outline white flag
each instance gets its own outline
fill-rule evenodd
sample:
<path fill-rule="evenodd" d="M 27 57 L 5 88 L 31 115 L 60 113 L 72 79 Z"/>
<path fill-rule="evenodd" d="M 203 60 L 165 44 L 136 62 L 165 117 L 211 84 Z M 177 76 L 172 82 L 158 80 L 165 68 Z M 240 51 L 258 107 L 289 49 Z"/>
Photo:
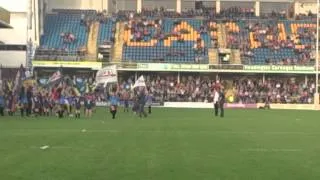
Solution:
<path fill-rule="evenodd" d="M 96 83 L 99 84 L 113 83 L 117 83 L 118 78 L 117 77 L 117 70 L 116 65 L 111 65 L 113 66 L 109 66 L 105 67 L 97 72 L 96 77 Z"/>
<path fill-rule="evenodd" d="M 133 87 L 133 88 L 140 87 L 146 87 L 145 80 L 143 76 L 140 76 L 139 78 L 135 83 Z"/>
<path fill-rule="evenodd" d="M 47 84 L 53 85 L 51 84 L 56 84 L 63 78 L 62 74 L 60 70 L 56 71 L 48 80 Z"/>

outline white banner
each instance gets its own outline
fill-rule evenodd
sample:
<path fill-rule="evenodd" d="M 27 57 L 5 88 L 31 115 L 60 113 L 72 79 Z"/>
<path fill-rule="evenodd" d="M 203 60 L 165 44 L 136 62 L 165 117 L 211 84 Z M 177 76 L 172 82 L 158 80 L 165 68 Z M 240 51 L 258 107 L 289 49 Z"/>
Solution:
<path fill-rule="evenodd" d="M 117 81 L 117 70 L 116 65 L 111 65 L 113 66 L 107 66 L 102 69 L 99 70 L 96 75 L 96 83 L 99 84 L 112 83 L 116 83 Z"/>
<path fill-rule="evenodd" d="M 135 83 L 133 87 L 133 88 L 140 87 L 146 87 L 145 80 L 143 76 L 140 76 L 139 78 Z"/>
<path fill-rule="evenodd" d="M 56 83 L 63 78 L 62 74 L 61 74 L 60 70 L 59 70 L 55 72 L 48 80 L 47 84 Z"/>

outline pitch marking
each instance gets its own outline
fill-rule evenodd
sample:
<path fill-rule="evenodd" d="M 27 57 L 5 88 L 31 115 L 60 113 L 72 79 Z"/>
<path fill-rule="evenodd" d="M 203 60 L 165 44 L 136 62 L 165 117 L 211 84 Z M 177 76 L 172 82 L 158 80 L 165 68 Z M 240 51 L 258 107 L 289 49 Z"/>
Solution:
<path fill-rule="evenodd" d="M 303 150 L 301 149 L 286 149 L 270 148 L 271 149 L 263 148 L 250 148 L 248 149 L 242 149 L 239 151 L 254 152 L 300 152 Z"/>
<path fill-rule="evenodd" d="M 192 134 L 235 134 L 237 135 L 242 134 L 247 135 L 251 134 L 255 134 L 260 135 L 258 134 L 277 135 L 286 135 L 284 134 L 291 135 L 320 135 L 320 132 L 310 132 L 284 131 L 264 132 L 244 131 L 211 131 L 207 130 L 203 131 L 185 131 L 165 130 L 139 130 L 125 131 L 121 130 L 97 129 L 80 129 L 82 130 L 76 129 L 24 129 L 12 130 L 7 129 L 2 131 L 10 131 L 25 134 L 29 132 L 27 131 L 36 132 L 42 131 L 45 132 L 49 132 L 70 133 L 75 133 L 80 132 L 85 133 L 171 133 Z"/>

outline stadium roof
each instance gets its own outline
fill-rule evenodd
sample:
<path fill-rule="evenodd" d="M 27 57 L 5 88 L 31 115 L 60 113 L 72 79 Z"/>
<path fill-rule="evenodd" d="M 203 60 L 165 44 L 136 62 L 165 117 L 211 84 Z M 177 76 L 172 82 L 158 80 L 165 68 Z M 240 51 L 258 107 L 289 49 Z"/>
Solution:
<path fill-rule="evenodd" d="M 8 28 L 8 29 L 13 27 L 11 26 L 5 22 L 1 20 L 0 21 L 0 28 Z"/>
<path fill-rule="evenodd" d="M 305 3 L 316 3 L 318 1 L 316 0 L 296 0 L 296 2 Z"/>
<path fill-rule="evenodd" d="M 264 2 L 289 2 L 302 1 L 300 0 L 219 0 L 222 2 L 257 2 L 255 1 Z M 199 0 L 182 0 L 182 4 L 184 2 L 192 2 L 201 1 Z M 203 0 L 203 2 L 214 2 L 217 0 Z M 315 1 L 316 3 L 316 0 L 301 0 L 304 1 Z M 145 1 L 149 1 L 147 0 L 142 0 Z M 153 0 L 148 0 L 151 1 Z"/>
<path fill-rule="evenodd" d="M 10 25 L 10 12 L 5 9 L 4 8 L 0 6 L 0 28 L 13 28 Z"/>

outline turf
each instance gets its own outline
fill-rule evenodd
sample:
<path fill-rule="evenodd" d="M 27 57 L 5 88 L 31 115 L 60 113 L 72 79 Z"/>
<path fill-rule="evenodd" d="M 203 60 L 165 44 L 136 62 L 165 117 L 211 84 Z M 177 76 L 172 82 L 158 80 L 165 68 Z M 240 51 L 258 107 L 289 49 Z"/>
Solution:
<path fill-rule="evenodd" d="M 170 180 L 174 179 L 193 180 L 219 180 L 223 179 L 232 180 L 246 180 L 253 179 L 262 180 L 279 179 L 283 180 L 320 179 L 320 131 L 319 111 L 243 110 L 227 110 L 225 119 L 213 117 L 211 110 L 199 109 L 169 109 L 159 108 L 154 110 L 152 115 L 145 119 L 141 119 L 129 113 L 120 112 L 116 120 L 111 120 L 108 112 L 103 109 L 99 109 L 92 119 L 84 119 L 76 120 L 72 118 L 58 119 L 53 117 L 49 118 L 44 117 L 38 118 L 0 117 L 0 177 L 4 180 L 18 179 L 23 180 L 82 180 L 86 179 L 103 180 L 109 179 L 116 180 Z M 39 148 L 45 145 L 51 146 L 44 151 Z"/>

